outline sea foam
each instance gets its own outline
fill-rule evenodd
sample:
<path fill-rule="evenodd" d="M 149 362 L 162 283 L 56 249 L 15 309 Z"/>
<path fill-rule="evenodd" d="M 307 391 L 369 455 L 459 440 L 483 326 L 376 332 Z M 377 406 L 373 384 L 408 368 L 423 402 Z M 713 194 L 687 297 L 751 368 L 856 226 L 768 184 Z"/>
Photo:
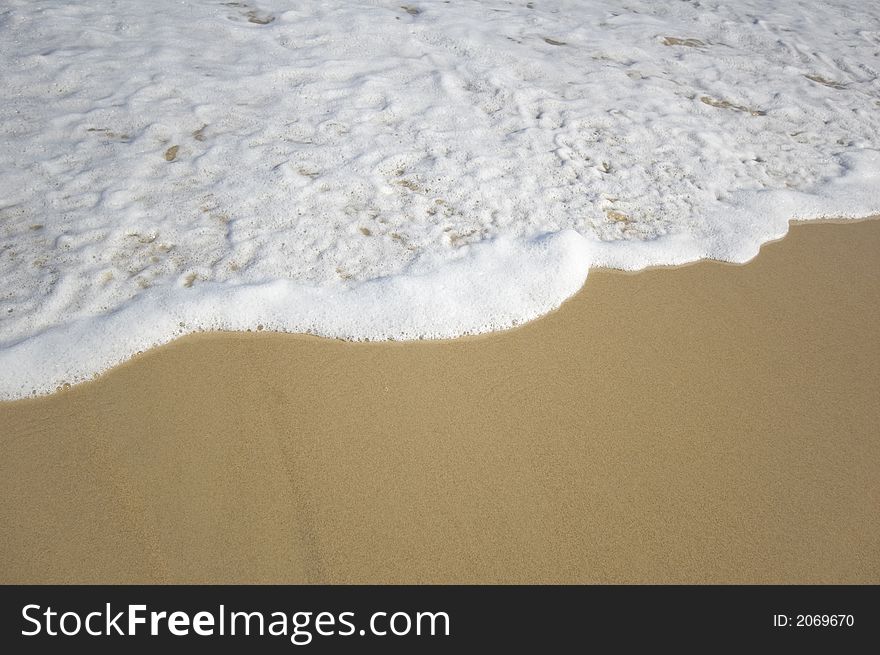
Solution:
<path fill-rule="evenodd" d="M 0 145 L 0 398 L 18 398 L 89 378 L 143 350 L 195 330 L 264 328 L 352 339 L 445 338 L 506 328 L 548 313 L 580 288 L 592 266 L 638 269 L 710 258 L 743 263 L 756 255 L 762 243 L 785 235 L 789 219 L 866 216 L 880 210 L 880 4 L 859 2 L 647 2 L 421 0 L 415 3 L 336 1 L 53 2 L 10 0 L 0 12 Z"/>

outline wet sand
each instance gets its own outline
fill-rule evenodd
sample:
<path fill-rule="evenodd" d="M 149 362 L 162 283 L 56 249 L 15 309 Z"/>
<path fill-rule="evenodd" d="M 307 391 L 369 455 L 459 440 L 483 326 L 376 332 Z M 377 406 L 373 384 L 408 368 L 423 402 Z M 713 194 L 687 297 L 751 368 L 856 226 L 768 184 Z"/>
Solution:
<path fill-rule="evenodd" d="M 510 332 L 445 342 L 354 344 L 293 335 L 256 333 L 193 335 L 143 355 L 91 382 L 49 397 L 0 404 L 0 572 L 1 582 L 783 582 L 880 583 L 880 221 L 798 226 L 744 267 L 710 262 L 633 274 L 593 270 L 583 290 L 553 314 Z"/>

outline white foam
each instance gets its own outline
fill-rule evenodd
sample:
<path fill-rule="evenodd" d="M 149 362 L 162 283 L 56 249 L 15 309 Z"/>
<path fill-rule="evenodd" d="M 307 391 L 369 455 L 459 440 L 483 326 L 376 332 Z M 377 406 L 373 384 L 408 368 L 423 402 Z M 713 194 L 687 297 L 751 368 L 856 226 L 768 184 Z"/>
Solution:
<path fill-rule="evenodd" d="M 549 312 L 582 285 L 590 266 L 638 268 L 712 258 L 744 263 L 763 243 L 785 234 L 789 220 L 880 213 L 880 4 L 858 2 L 647 2 L 492 2 L 424 0 L 402 8 L 395 2 L 308 1 L 71 3 L 11 0 L 0 11 L 0 67 L 5 95 L 0 116 L 0 398 L 16 398 L 92 377 L 135 353 L 194 330 L 266 328 L 353 339 L 439 338 L 503 329 Z"/>

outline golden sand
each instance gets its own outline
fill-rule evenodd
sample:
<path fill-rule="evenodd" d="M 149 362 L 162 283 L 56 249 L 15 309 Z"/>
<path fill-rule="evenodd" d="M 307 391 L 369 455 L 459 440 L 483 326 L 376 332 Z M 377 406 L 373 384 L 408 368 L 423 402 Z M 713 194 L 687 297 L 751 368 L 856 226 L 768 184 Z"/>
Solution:
<path fill-rule="evenodd" d="M 709 262 L 636 274 L 593 270 L 583 291 L 549 316 L 507 333 L 443 342 L 354 344 L 287 334 L 197 334 L 149 352 L 91 382 L 50 397 L 0 404 L 0 557 L 3 582 L 880 582 L 880 220 L 855 223 L 798 226 L 745 267 Z"/>

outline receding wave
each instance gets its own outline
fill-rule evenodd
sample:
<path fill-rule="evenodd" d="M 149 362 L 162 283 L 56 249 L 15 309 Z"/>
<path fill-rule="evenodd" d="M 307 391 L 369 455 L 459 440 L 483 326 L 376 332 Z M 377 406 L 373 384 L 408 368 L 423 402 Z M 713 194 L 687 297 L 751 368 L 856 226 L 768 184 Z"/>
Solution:
<path fill-rule="evenodd" d="M 808 2 L 556 1 L 526 2 L 425 0 L 415 3 L 336 1 L 59 2 L 12 0 L 0 12 L 0 63 L 5 93 L 0 114 L 0 398 L 17 398 L 85 379 L 147 348 L 195 330 L 264 328 L 354 339 L 442 338 L 507 328 L 547 313 L 581 287 L 591 267 L 641 268 L 710 258 L 744 263 L 764 242 L 785 235 L 789 218 L 854 217 L 880 212 L 880 5 L 861 2 Z"/>

